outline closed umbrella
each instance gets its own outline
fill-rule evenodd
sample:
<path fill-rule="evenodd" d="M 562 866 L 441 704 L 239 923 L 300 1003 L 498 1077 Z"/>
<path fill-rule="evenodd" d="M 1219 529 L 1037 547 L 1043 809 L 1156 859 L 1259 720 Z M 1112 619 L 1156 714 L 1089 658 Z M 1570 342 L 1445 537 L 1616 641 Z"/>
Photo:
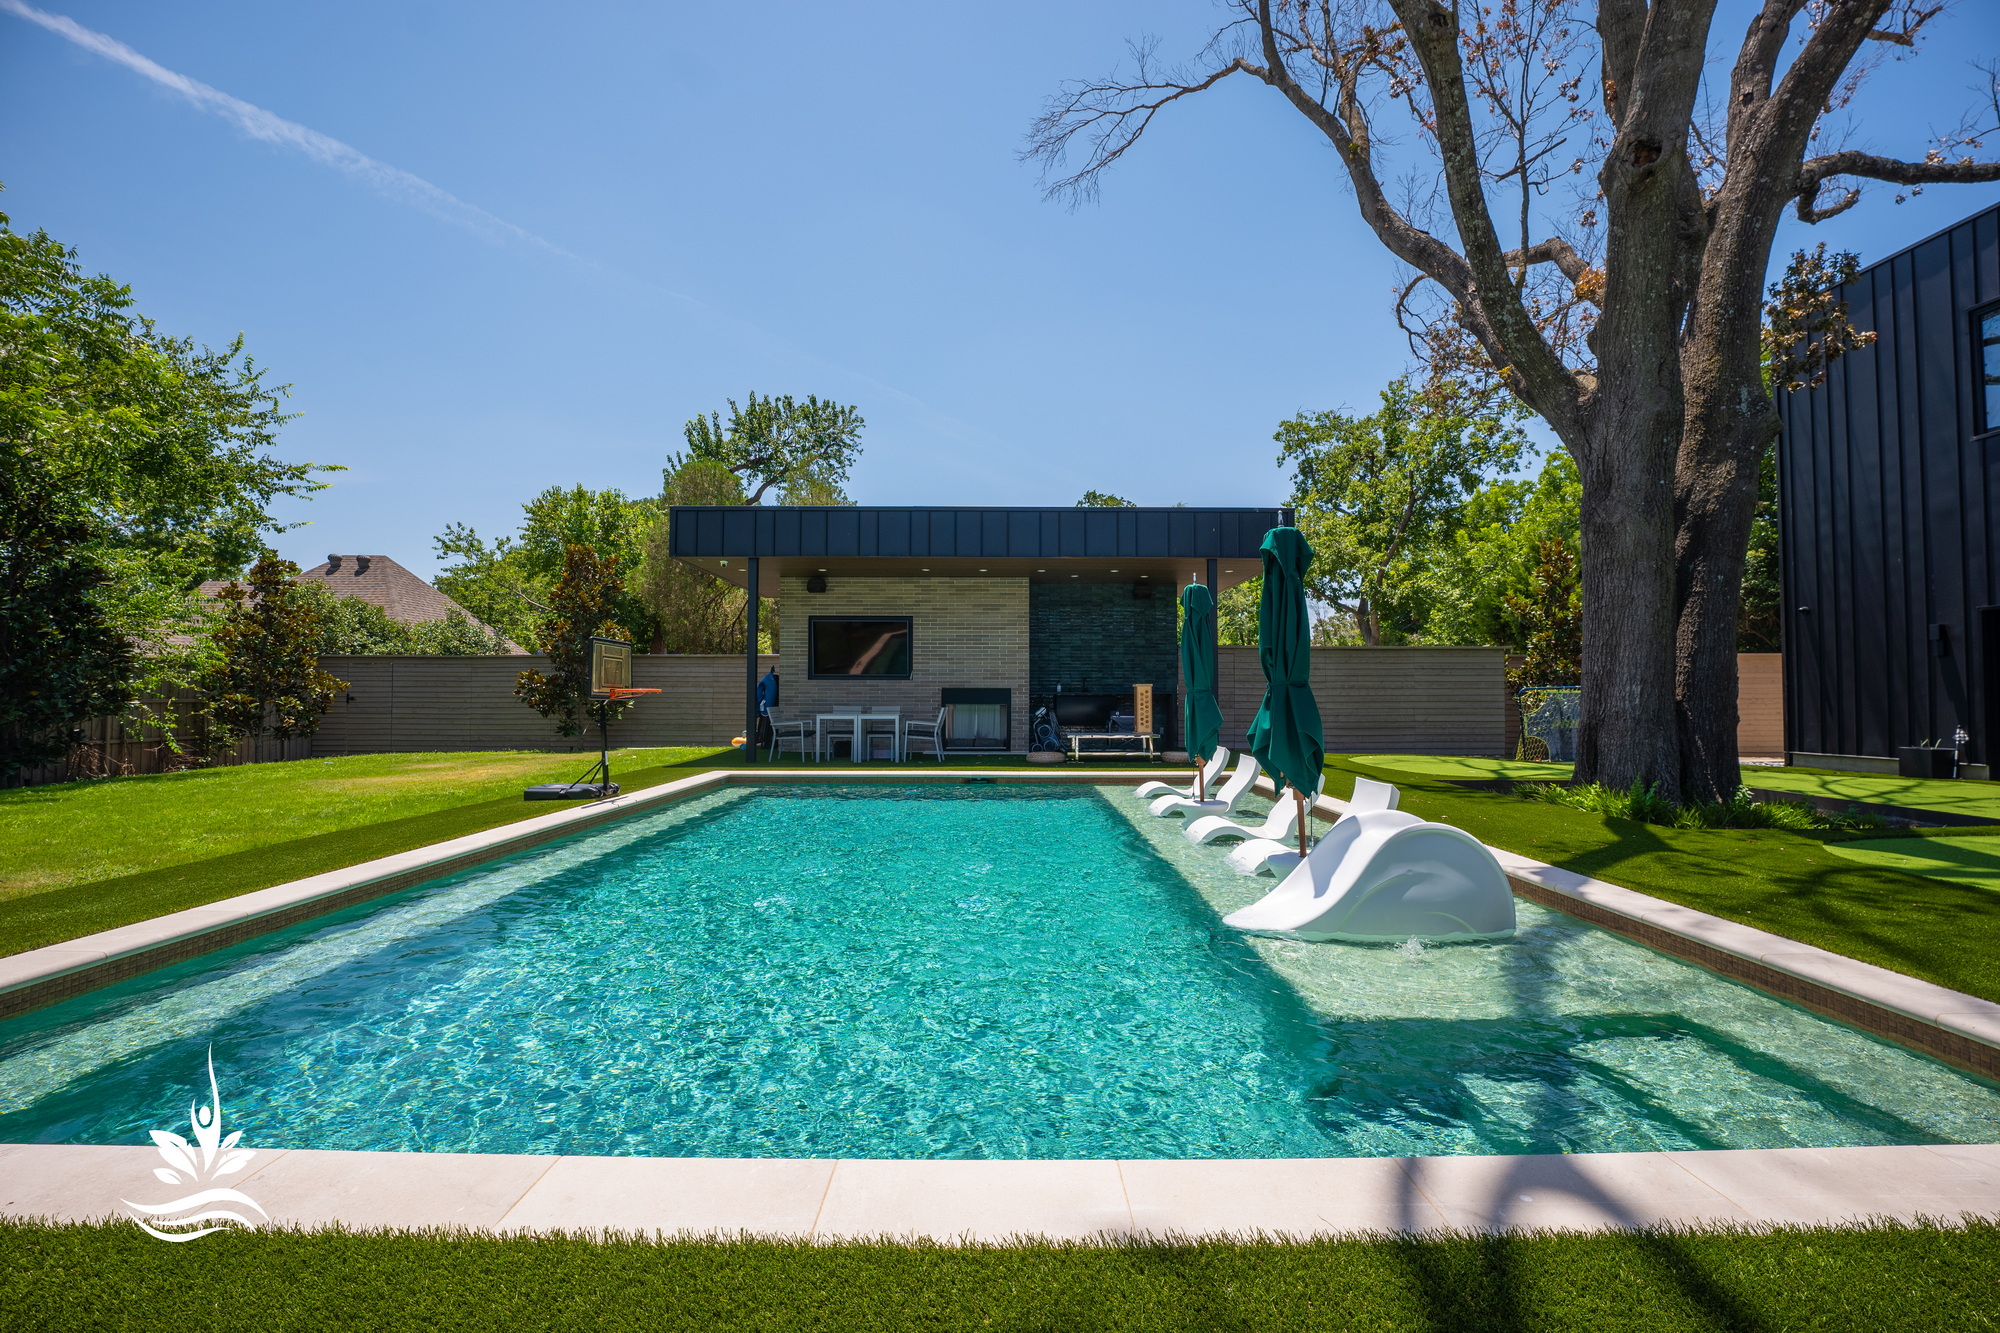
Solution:
<path fill-rule="evenodd" d="M 1183 589 L 1179 602 L 1183 611 L 1180 644 L 1180 663 L 1183 692 L 1183 742 L 1196 771 L 1191 794 L 1198 800 L 1206 799 L 1203 765 L 1219 744 L 1222 716 L 1215 694 L 1216 668 L 1213 647 L 1215 623 L 1215 602 L 1211 591 L 1202 583 L 1192 583 Z"/>
<path fill-rule="evenodd" d="M 1316 790 L 1324 772 L 1324 740 L 1321 716 L 1310 683 L 1310 626 L 1304 582 L 1314 555 L 1302 533 L 1292 526 L 1269 529 L 1261 546 L 1263 577 L 1259 614 L 1259 658 L 1268 686 L 1249 733 L 1250 752 L 1275 781 L 1291 786 L 1299 803 L 1298 825 L 1301 855 L 1305 854 L 1307 837 L 1305 793 Z"/>

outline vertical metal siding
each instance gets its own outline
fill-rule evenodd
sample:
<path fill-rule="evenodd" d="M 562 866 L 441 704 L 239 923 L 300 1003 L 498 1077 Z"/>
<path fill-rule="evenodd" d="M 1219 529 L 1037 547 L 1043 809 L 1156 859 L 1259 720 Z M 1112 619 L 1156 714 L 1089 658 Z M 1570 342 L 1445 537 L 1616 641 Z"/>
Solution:
<path fill-rule="evenodd" d="M 1840 360 L 1822 388 L 1789 395 L 1781 405 L 1781 486 L 1787 742 L 1793 751 L 1880 755 L 1966 727 L 1978 762 L 1988 706 L 1977 607 L 1999 603 L 2000 527 L 1993 515 L 2000 440 L 1973 440 L 1976 396 L 1972 312 L 2000 296 L 2000 208 L 1991 208 L 1862 271 L 1844 291 L 1855 325 L 1877 331 L 1877 343 Z M 1950 654 L 1933 655 L 1929 627 L 1949 626 Z"/>

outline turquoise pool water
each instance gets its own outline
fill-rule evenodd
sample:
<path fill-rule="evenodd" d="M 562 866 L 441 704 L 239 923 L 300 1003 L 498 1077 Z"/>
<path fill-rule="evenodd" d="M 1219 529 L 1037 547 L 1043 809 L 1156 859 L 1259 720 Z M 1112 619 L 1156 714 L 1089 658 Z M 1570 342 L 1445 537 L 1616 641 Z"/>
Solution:
<path fill-rule="evenodd" d="M 1423 950 L 1246 938 L 1219 921 L 1273 883 L 1241 880 L 1116 788 L 733 788 L 452 877 L 0 1024 L 0 1141 L 135 1143 L 182 1120 L 211 1044 L 229 1120 L 249 1146 L 585 1154 L 860 1157 L 1263 1157 L 1574 1151 L 1984 1141 L 2000 1136 L 2000 1089 L 1525 902 L 1516 940 Z"/>

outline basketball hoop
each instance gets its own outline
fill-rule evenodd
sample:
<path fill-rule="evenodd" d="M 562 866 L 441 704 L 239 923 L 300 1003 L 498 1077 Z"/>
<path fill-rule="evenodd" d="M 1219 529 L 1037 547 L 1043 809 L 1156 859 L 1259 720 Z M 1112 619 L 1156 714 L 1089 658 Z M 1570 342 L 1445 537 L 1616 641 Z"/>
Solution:
<path fill-rule="evenodd" d="M 661 693 L 660 689 L 631 686 L 632 643 L 593 636 L 589 642 L 589 669 L 587 698 L 594 704 L 603 705 Z M 540 785 L 524 790 L 524 800 L 607 799 L 618 794 L 621 787 L 611 779 L 608 755 L 609 708 L 599 707 L 595 710 L 601 743 L 599 761 L 577 782 Z"/>

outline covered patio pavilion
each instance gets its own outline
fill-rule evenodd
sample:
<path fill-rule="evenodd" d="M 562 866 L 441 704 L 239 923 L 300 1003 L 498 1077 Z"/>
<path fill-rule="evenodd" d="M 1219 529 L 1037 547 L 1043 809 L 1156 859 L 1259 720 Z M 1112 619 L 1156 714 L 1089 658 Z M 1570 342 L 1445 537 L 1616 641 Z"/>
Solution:
<path fill-rule="evenodd" d="M 670 510 L 671 552 L 677 559 L 777 603 L 782 713 L 798 713 L 836 704 L 902 708 L 907 716 L 929 718 L 947 705 L 979 704 L 986 719 L 998 704 L 1001 732 L 955 748 L 1023 752 L 1033 708 L 1051 697 L 1129 698 L 1134 684 L 1153 684 L 1171 730 L 1178 679 L 1174 601 L 1179 584 L 1201 581 L 1218 593 L 1259 573 L 1259 547 L 1267 530 L 1292 522 L 1289 508 L 1011 508 L 676 506 Z M 889 672 L 877 660 L 857 667 L 840 659 L 841 635 L 858 625 L 884 626 L 902 638 Z M 751 598 L 745 660 L 745 735 L 756 735 L 759 607 Z"/>

